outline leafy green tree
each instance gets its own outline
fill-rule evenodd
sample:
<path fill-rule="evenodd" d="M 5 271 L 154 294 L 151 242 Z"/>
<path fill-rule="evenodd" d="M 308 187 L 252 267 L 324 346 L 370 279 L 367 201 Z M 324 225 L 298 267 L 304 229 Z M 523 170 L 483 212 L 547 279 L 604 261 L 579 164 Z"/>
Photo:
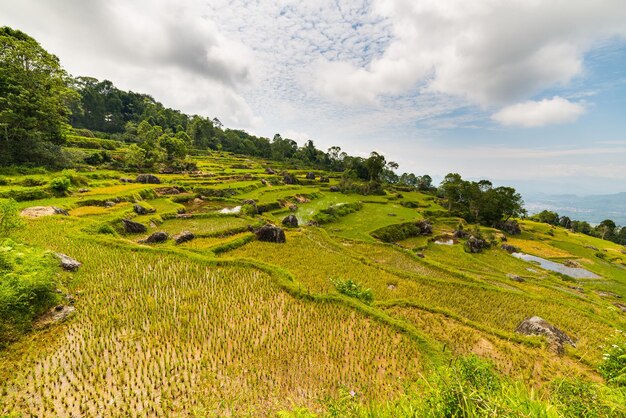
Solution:
<path fill-rule="evenodd" d="M 61 68 L 58 58 L 45 50 L 32 38 L 23 32 L 6 27 L 0 27 L 0 139 L 0 164 L 30 163 L 56 165 L 60 160 L 60 147 L 64 142 L 64 133 L 67 127 L 66 123 L 70 112 L 69 103 L 78 97 L 67 85 L 67 73 Z"/>
<path fill-rule="evenodd" d="M 599 237 L 603 239 L 609 240 L 613 237 L 615 230 L 617 226 L 614 221 L 609 219 L 605 219 L 595 228 Z"/>

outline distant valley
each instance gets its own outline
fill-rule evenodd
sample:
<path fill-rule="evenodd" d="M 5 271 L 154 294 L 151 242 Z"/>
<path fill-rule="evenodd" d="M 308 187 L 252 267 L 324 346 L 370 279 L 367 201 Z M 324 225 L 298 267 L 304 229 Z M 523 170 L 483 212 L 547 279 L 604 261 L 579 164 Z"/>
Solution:
<path fill-rule="evenodd" d="M 545 209 L 557 212 L 560 216 L 567 216 L 573 219 L 589 222 L 593 224 L 599 223 L 605 219 L 610 219 L 619 225 L 626 225 L 626 192 L 621 193 L 601 195 L 580 196 L 572 195 L 554 195 L 539 193 L 528 193 L 524 194 L 525 207 L 531 215 Z"/>

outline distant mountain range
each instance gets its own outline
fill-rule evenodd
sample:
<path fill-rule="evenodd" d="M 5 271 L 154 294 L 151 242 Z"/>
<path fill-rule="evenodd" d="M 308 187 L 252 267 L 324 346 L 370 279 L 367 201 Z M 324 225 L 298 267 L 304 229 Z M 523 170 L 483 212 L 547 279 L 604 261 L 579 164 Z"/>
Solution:
<path fill-rule="evenodd" d="M 626 192 L 621 193 L 601 195 L 580 196 L 563 194 L 564 195 L 555 195 L 540 193 L 523 193 L 526 208 L 530 215 L 539 212 L 545 209 L 557 212 L 560 216 L 566 216 L 576 220 L 586 221 L 595 224 L 599 223 L 605 219 L 610 219 L 619 225 L 626 226 Z"/>

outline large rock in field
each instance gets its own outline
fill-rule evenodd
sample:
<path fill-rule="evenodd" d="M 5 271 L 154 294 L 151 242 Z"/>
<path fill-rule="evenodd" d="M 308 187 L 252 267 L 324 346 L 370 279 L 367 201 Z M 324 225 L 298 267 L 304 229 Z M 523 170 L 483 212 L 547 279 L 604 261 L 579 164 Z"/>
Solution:
<path fill-rule="evenodd" d="M 268 224 L 260 228 L 255 231 L 256 238 L 260 241 L 266 242 L 281 243 L 285 243 L 286 241 L 285 235 L 283 230 L 277 226 Z"/>
<path fill-rule="evenodd" d="M 420 230 L 420 234 L 423 235 L 431 235 L 433 231 L 433 228 L 431 223 L 427 220 L 421 220 L 416 223 Z"/>
<path fill-rule="evenodd" d="M 160 231 L 156 232 L 155 232 L 145 239 L 140 241 L 142 243 L 146 243 L 150 244 L 155 243 L 161 243 L 166 241 L 169 237 L 168 233 Z"/>
<path fill-rule="evenodd" d="M 285 173 L 283 177 L 283 180 L 285 184 L 287 184 L 292 185 L 297 184 L 297 179 L 293 175 L 289 173 Z"/>
<path fill-rule="evenodd" d="M 564 345 L 568 344 L 574 347 L 576 346 L 573 340 L 565 333 L 542 318 L 537 316 L 533 316 L 522 321 L 518 326 L 515 331 L 520 334 L 532 336 L 545 336 L 548 340 L 550 344 L 550 348 L 558 354 L 562 354 L 564 351 Z"/>
<path fill-rule="evenodd" d="M 306 175 L 306 179 L 313 180 L 315 180 L 316 177 L 314 173 L 312 172 L 308 172 Z"/>
<path fill-rule="evenodd" d="M 37 218 L 47 216 L 57 215 L 70 216 L 67 210 L 54 206 L 36 206 L 32 207 L 26 208 L 21 211 L 21 216 L 32 218 Z"/>
<path fill-rule="evenodd" d="M 123 219 L 122 222 L 125 232 L 130 233 L 143 233 L 147 232 L 147 227 L 144 225 L 140 223 L 131 220 Z"/>
<path fill-rule="evenodd" d="M 185 231 L 173 236 L 173 238 L 177 245 L 185 242 L 187 242 L 195 238 L 195 236 L 192 232 L 188 231 Z"/>
<path fill-rule="evenodd" d="M 75 307 L 70 305 L 58 305 L 43 315 L 35 322 L 34 327 L 37 329 L 42 329 L 65 320 L 75 312 Z"/>
<path fill-rule="evenodd" d="M 330 191 L 331 192 L 339 192 L 340 190 L 340 188 L 338 186 L 334 185 L 332 187 L 331 185 L 329 189 Z"/>
<path fill-rule="evenodd" d="M 489 245 L 484 239 L 471 235 L 468 239 L 465 244 L 465 248 L 471 253 L 479 253 L 484 249 L 488 248 L 490 246 Z"/>
<path fill-rule="evenodd" d="M 68 271 L 75 271 L 83 264 L 76 260 L 64 254 L 60 253 L 54 253 L 55 256 L 59 261 L 62 268 Z"/>
<path fill-rule="evenodd" d="M 506 251 L 510 254 L 515 253 L 517 253 L 521 251 L 521 249 L 515 246 L 508 244 L 502 244 L 500 248 Z"/>
<path fill-rule="evenodd" d="M 146 208 L 146 207 L 139 204 L 134 204 L 133 208 L 134 212 L 138 214 L 139 215 L 144 215 L 155 212 L 155 209 L 151 208 Z"/>
<path fill-rule="evenodd" d="M 291 214 L 290 214 L 282 220 L 282 224 L 285 226 L 290 227 L 298 227 L 298 220 L 295 215 Z"/>
<path fill-rule="evenodd" d="M 500 229 L 507 233 L 511 235 L 516 235 L 521 234 L 521 229 L 517 221 L 513 220 L 506 220 L 508 221 L 500 222 L 498 225 L 499 229 Z"/>
<path fill-rule="evenodd" d="M 161 180 L 156 176 L 152 174 L 142 174 L 138 175 L 135 181 L 135 182 L 139 183 L 148 184 L 160 184 Z"/>
<path fill-rule="evenodd" d="M 272 168 L 268 167 L 265 169 L 265 173 L 267 174 L 271 174 L 270 175 L 276 174 L 276 173 Z"/>

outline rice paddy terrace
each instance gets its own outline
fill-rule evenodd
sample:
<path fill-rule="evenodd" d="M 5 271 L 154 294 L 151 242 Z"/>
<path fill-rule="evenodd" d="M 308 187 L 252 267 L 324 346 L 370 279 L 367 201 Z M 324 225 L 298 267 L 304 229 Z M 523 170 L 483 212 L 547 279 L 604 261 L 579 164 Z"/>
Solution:
<path fill-rule="evenodd" d="M 462 240 L 451 237 L 460 220 L 450 217 L 434 196 L 411 191 L 370 197 L 331 191 L 340 179 L 331 173 L 298 171 L 275 163 L 218 153 L 197 159 L 200 172 L 193 174 L 158 174 L 160 185 L 120 181 L 137 175 L 112 171 L 79 172 L 88 184 L 73 187 L 69 196 L 20 201 L 20 207 L 53 206 L 67 210 L 69 214 L 26 218 L 27 227 L 16 232 L 14 239 L 73 257 L 84 264 L 75 272 L 59 272 L 60 291 L 73 296 L 76 310 L 67 321 L 31 333 L 0 352 L 0 413 L 29 416 L 154 416 L 273 415 L 280 411 L 332 413 L 334 402 L 345 394 L 363 404 L 394 402 L 414 390 L 430 370 L 469 353 L 490 360 L 499 373 L 539 392 L 557 378 L 576 378 L 591 382 L 602 382 L 597 370 L 609 337 L 626 328 L 626 307 L 620 297 L 626 296 L 626 256 L 623 246 L 530 221 L 520 221 L 522 235 L 511 236 L 483 227 L 483 234 L 493 234 L 525 254 L 590 271 L 590 278 L 574 278 L 515 257 L 497 245 L 476 255 L 464 251 Z M 516 334 L 520 321 L 537 315 L 567 333 L 576 343 L 557 354 L 544 337 Z M 385 244 L 374 237 L 383 227 L 426 219 L 433 224 L 433 233 Z M 256 240 L 254 230 L 267 223 L 278 225 L 291 213 L 299 220 L 299 227 L 284 228 L 287 242 L 278 244 Z M 7 177 L 0 193 L 28 193 L 38 187 L 36 174 L 30 182 L 19 176 Z M 339 292 L 336 282 L 348 279 L 371 291 L 368 302 Z M 126 233 L 121 220 L 129 219 L 145 226 L 146 232 Z M 320 210 L 352 207 L 316 224 Z M 159 230 L 170 236 L 165 242 L 150 244 L 142 241 Z M 193 239 L 178 243 L 171 237 L 191 231 Z M 283 170 L 294 176 L 298 184 L 284 184 Z M 137 214 L 136 203 L 146 210 Z M 619 404 L 611 411 L 620 416 Z"/>

